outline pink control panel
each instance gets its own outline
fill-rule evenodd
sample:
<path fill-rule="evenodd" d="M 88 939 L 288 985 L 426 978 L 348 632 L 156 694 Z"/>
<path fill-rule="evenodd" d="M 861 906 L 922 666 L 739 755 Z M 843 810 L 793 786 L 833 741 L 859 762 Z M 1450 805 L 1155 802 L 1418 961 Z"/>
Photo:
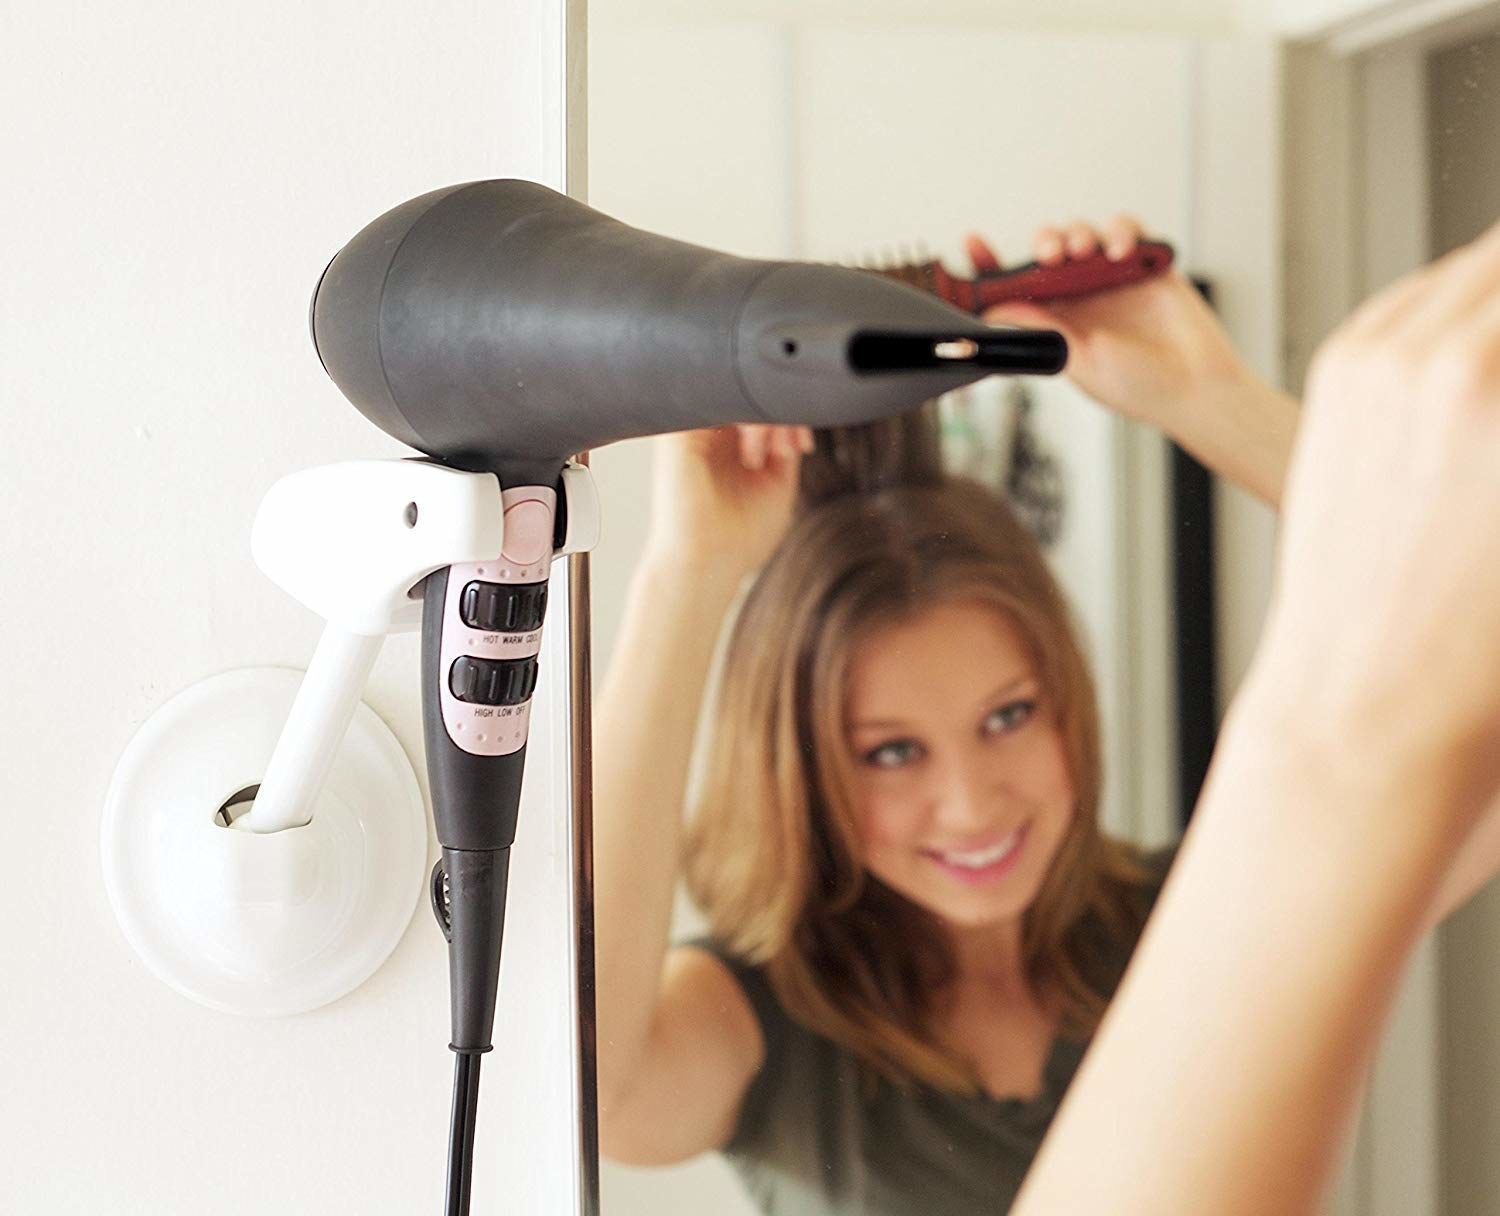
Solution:
<path fill-rule="evenodd" d="M 551 488 L 523 487 L 502 492 L 504 515 L 504 549 L 496 561 L 451 566 L 445 598 L 440 663 L 442 716 L 448 735 L 458 748 L 473 755 L 498 756 L 517 752 L 527 740 L 532 691 L 535 687 L 548 580 L 552 558 L 556 494 Z"/>

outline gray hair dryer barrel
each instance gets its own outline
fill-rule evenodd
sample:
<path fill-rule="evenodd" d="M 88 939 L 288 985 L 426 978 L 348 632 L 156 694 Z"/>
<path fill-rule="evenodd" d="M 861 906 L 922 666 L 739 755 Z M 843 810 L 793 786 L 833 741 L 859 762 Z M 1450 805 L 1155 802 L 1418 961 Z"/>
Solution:
<path fill-rule="evenodd" d="M 1055 374 L 1066 362 L 1066 344 L 1055 332 L 988 327 L 922 291 L 867 272 L 819 264 L 745 259 L 643 232 L 540 185 L 522 180 L 487 180 L 444 188 L 412 199 L 373 221 L 334 256 L 315 292 L 311 313 L 313 340 L 327 372 L 357 407 L 388 434 L 456 467 L 507 473 L 509 482 L 549 483 L 566 457 L 619 439 L 731 423 L 853 424 L 906 412 L 921 402 L 994 373 Z"/>

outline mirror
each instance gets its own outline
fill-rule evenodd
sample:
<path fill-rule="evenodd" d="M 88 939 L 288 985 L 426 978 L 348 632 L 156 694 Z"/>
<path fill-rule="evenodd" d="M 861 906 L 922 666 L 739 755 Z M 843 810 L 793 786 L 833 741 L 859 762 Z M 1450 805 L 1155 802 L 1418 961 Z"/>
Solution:
<path fill-rule="evenodd" d="M 1500 5 L 1470 4 L 1383 25 L 1341 13 L 1316 21 L 1282 4 L 976 5 L 959 0 L 797 7 L 774 0 L 743 0 L 709 14 L 671 0 L 597 0 L 590 10 L 589 201 L 604 212 L 650 230 L 749 256 L 865 263 L 935 256 L 964 274 L 963 234 L 982 232 L 1007 264 L 1029 261 L 1036 226 L 1131 212 L 1177 249 L 1178 264 L 1206 293 L 1248 367 L 1295 394 L 1313 348 L 1358 300 L 1402 272 L 1474 236 L 1500 214 L 1500 161 L 1492 137 L 1500 111 Z M 1097 686 L 1105 756 L 1101 823 L 1108 833 L 1152 848 L 1177 839 L 1212 746 L 1215 725 L 1252 656 L 1271 582 L 1275 515 L 1145 426 L 1119 418 L 1063 381 L 989 382 L 939 403 L 946 466 L 1003 491 L 1026 473 L 1056 483 L 1061 511 L 1047 557 L 1077 613 Z M 1370 1194 L 1426 1195 L 1402 1211 L 1488 1211 L 1453 1198 L 1500 1194 L 1500 1170 L 1484 1147 L 1499 1133 L 1500 1057 L 1488 1071 L 1438 1060 L 1471 1060 L 1500 1015 L 1500 994 L 1457 968 L 1443 969 L 1430 946 L 1419 962 L 1377 1076 L 1406 1077 L 1404 1098 L 1373 1088 L 1381 1117 L 1367 1120 L 1334 1208 L 1350 1216 L 1376 1213 Z M 649 444 L 622 444 L 593 456 L 611 527 L 594 559 L 595 668 L 604 679 L 650 510 Z M 751 1213 L 757 1210 L 724 1160 L 713 1154 L 663 1170 L 604 1165 L 604 1205 L 610 1213 Z M 1443 930 L 1471 958 L 1500 926 L 1500 898 L 1489 892 Z M 680 900 L 678 938 L 702 925 Z"/>

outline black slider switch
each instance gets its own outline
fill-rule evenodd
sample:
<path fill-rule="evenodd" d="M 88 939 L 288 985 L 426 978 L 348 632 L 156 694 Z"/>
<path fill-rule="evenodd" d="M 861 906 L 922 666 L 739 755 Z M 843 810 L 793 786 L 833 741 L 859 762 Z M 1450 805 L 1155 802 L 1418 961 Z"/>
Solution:
<path fill-rule="evenodd" d="M 544 582 L 514 585 L 471 580 L 464 588 L 460 602 L 460 614 L 466 626 L 487 632 L 530 632 L 540 627 L 544 619 L 548 584 Z"/>
<path fill-rule="evenodd" d="M 531 697 L 537 682 L 538 665 L 536 657 L 510 660 L 495 660 L 461 655 L 450 668 L 449 689 L 459 701 L 492 706 L 519 705 Z"/>

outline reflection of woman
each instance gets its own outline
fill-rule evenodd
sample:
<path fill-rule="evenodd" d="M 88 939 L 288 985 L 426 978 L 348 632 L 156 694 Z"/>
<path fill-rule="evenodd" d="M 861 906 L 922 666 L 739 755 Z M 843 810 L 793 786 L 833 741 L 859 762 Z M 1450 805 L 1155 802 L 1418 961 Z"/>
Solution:
<path fill-rule="evenodd" d="M 688 856 L 690 888 L 709 918 L 713 939 L 693 965 L 727 970 L 754 1012 L 761 1041 L 727 1148 L 769 1211 L 787 1210 L 790 1187 L 823 1192 L 812 1210 L 911 1211 L 919 1195 L 928 1211 L 967 1211 L 1016 1187 L 1136 940 L 1161 873 L 1096 831 L 1099 760 L 1092 689 L 1062 603 L 1032 540 L 987 490 L 956 483 L 845 496 L 807 515 L 790 533 L 753 588 L 730 637 Z"/>
<path fill-rule="evenodd" d="M 912 487 L 831 501 L 788 528 L 805 434 L 773 431 L 699 433 L 662 443 L 653 531 L 634 583 L 596 726 L 600 1130 L 606 1152 L 622 1160 L 657 1164 L 725 1148 L 768 1212 L 932 1215 L 1000 1210 L 1014 1195 L 1130 953 L 1161 880 L 1162 859 L 1140 858 L 1097 833 L 1098 755 L 1090 682 L 1059 595 L 1034 545 L 998 501 L 969 485 Z M 1103 403 L 1165 429 L 1208 464 L 1274 502 L 1279 496 L 1297 409 L 1245 370 L 1193 287 L 1175 275 L 1068 306 L 1008 308 L 990 319 L 1054 325 L 1070 337 L 1072 376 Z M 711 922 L 708 942 L 668 950 L 668 926 L 685 839 L 681 820 L 695 720 L 718 627 L 741 580 L 769 557 L 730 636 L 686 858 L 691 887 Z M 1098 235 L 1081 227 L 1039 237 L 1041 260 L 1093 252 Z M 1122 220 L 1104 234 L 1110 250 L 1128 250 L 1138 233 Z"/>

